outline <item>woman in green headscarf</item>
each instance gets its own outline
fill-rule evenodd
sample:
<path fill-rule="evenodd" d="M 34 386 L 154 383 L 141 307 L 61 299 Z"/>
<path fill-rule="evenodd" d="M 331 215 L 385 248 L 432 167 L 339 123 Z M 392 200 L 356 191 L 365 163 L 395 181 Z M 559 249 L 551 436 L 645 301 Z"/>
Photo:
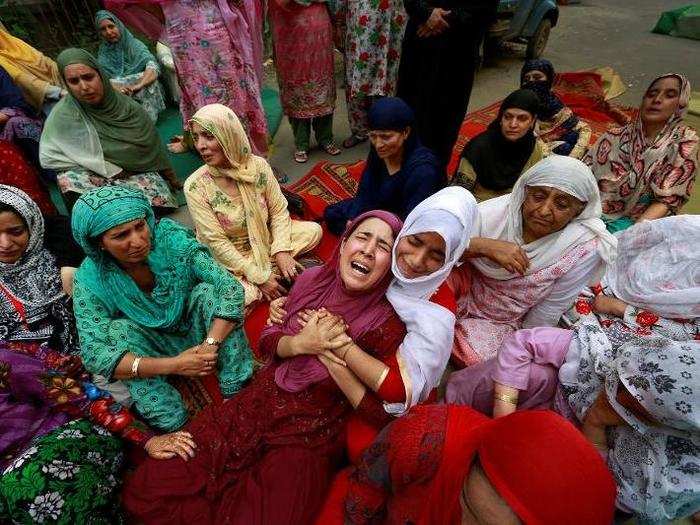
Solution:
<path fill-rule="evenodd" d="M 168 431 L 180 428 L 186 421 L 187 413 L 180 394 L 166 379 L 170 375 L 201 377 L 217 372 L 222 395 L 233 396 L 252 375 L 252 355 L 243 330 L 244 292 L 240 283 L 213 260 L 206 248 L 196 241 L 191 231 L 168 219 L 163 219 L 156 223 L 153 212 L 143 193 L 130 188 L 113 186 L 93 190 L 81 196 L 75 204 L 72 217 L 73 235 L 88 256 L 76 273 L 74 285 L 74 307 L 85 367 L 92 373 L 124 381 L 134 401 L 137 410 L 150 425 Z"/>
<path fill-rule="evenodd" d="M 57 58 L 59 70 L 68 88 L 69 94 L 56 105 L 46 121 L 40 143 L 40 159 L 42 167 L 58 171 L 58 183 L 70 208 L 81 194 L 97 187 L 110 186 L 126 186 L 138 189 L 145 193 L 155 208 L 177 208 L 177 201 L 168 185 L 177 186 L 177 181 L 167 158 L 167 154 L 153 124 L 139 104 L 115 90 L 93 56 L 85 50 L 72 48 L 63 51 Z"/>
<path fill-rule="evenodd" d="M 160 69 L 156 60 L 144 43 L 137 39 L 121 21 L 121 20 L 108 10 L 101 10 L 96 13 L 95 24 L 101 40 L 97 56 L 98 62 L 114 87 L 121 92 L 139 102 L 154 123 L 157 121 L 159 113 L 166 108 L 162 90 L 158 81 Z"/>

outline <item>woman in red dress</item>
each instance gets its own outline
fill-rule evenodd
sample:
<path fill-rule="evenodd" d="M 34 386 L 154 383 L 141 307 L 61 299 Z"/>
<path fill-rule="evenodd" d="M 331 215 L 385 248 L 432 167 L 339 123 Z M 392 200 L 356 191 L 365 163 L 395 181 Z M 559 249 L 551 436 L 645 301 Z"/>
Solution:
<path fill-rule="evenodd" d="M 322 503 L 333 474 L 343 459 L 347 418 L 353 413 L 379 427 L 389 421 L 383 403 L 405 403 L 405 392 L 395 355 L 407 331 L 385 296 L 390 281 L 391 251 L 402 222 L 391 213 L 376 211 L 361 215 L 349 225 L 334 255 L 326 265 L 306 270 L 297 280 L 287 300 L 287 313 L 283 325 L 271 325 L 263 331 L 259 347 L 272 361 L 232 400 L 204 411 L 187 426 L 198 447 L 190 460 L 145 461 L 126 483 L 123 498 L 125 508 L 143 523 L 173 523 L 310 524 Z M 304 323 L 298 315 L 307 310 L 315 310 Z"/>

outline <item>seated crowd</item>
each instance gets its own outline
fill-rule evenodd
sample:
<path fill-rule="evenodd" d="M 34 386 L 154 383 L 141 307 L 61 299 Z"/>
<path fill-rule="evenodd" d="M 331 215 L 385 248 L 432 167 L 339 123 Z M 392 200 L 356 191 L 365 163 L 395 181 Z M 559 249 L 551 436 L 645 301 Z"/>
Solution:
<path fill-rule="evenodd" d="M 691 85 L 682 74 L 661 75 L 651 83 L 633 120 L 590 143 L 591 128 L 554 94 L 554 66 L 544 59 L 525 62 L 518 89 L 505 98 L 489 127 L 466 145 L 454 174 L 420 141 L 413 109 L 398 97 L 375 97 L 365 113 L 370 149 L 355 196 L 328 206 L 317 222 L 291 214 L 282 188 L 236 112 L 222 104 L 202 105 L 187 120 L 188 137 L 204 163 L 183 184 L 194 230 L 164 216 L 177 207 L 179 184 L 154 124 L 164 106 L 157 61 L 112 12 L 99 11 L 94 22 L 102 40 L 97 57 L 81 49 L 65 49 L 54 63 L 19 40 L 14 61 L 0 57 L 0 523 L 93 523 L 375 524 L 386 523 L 608 524 L 633 516 L 644 524 L 700 515 L 700 388 L 700 216 L 679 214 L 690 196 L 698 165 L 698 134 L 681 121 L 688 109 Z M 294 121 L 297 154 L 307 153 L 312 122 L 324 150 L 336 152 L 325 115 Z M 201 383 L 221 397 L 192 412 L 178 386 Z M 15 71 L 22 53 L 43 64 L 43 90 Z M 45 186 L 55 179 L 70 213 L 70 228 L 57 214 Z M 267 324 L 252 335 L 246 319 L 269 305 Z M 325 262 L 314 254 L 318 244 L 336 234 L 338 242 Z M 13 38 L 0 28 L 0 42 Z"/>

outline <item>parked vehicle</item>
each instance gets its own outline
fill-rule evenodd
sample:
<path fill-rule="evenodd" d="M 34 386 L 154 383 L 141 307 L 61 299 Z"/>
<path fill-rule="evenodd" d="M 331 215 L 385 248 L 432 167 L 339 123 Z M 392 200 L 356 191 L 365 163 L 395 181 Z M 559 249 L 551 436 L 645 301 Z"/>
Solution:
<path fill-rule="evenodd" d="M 500 0 L 497 13 L 497 19 L 489 30 L 485 44 L 486 49 L 496 49 L 501 42 L 513 41 L 527 44 L 525 55 L 527 59 L 540 57 L 543 53 L 548 41 L 551 30 L 558 23 L 559 10 L 555 0 Z"/>

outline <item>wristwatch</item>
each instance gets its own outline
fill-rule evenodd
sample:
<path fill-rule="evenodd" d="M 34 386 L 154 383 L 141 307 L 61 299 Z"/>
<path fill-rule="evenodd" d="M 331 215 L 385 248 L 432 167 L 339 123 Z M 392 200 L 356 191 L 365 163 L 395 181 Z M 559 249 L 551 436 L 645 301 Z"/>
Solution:
<path fill-rule="evenodd" d="M 205 340 L 205 342 L 207 345 L 214 346 L 218 348 L 221 344 L 222 342 L 211 337 L 207 337 Z"/>

